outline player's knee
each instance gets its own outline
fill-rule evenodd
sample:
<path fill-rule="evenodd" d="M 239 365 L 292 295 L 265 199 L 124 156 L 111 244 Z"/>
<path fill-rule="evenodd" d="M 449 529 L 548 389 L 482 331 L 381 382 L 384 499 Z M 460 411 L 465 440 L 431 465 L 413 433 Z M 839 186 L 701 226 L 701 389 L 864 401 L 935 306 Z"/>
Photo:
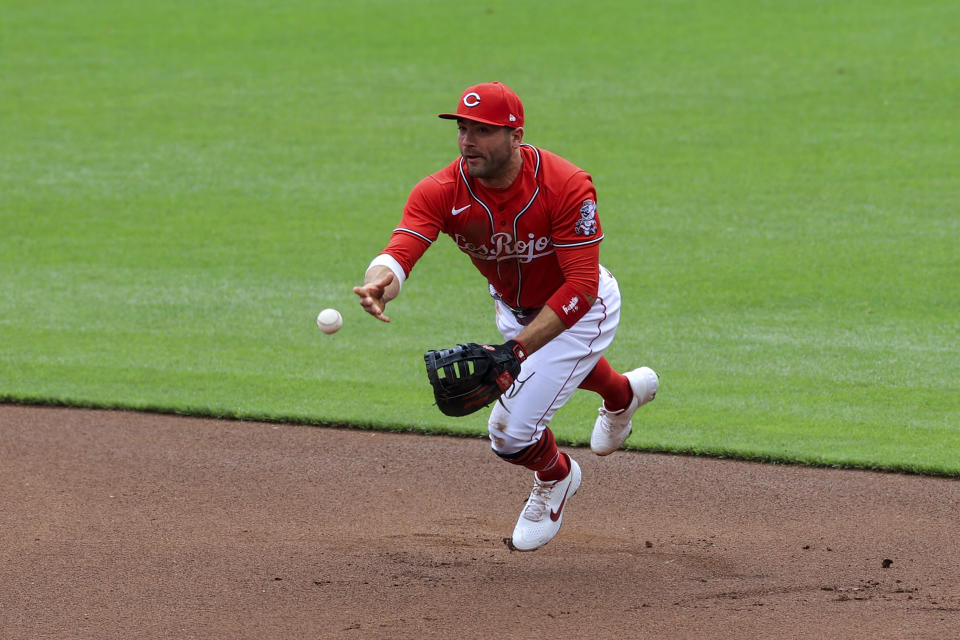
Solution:
<path fill-rule="evenodd" d="M 490 425 L 489 430 L 492 451 L 502 458 L 507 459 L 526 448 L 531 443 L 526 439 L 522 440 L 511 435 L 504 429 L 498 428 L 500 425 Z"/>
<path fill-rule="evenodd" d="M 529 446 L 531 442 L 529 438 L 521 438 L 512 434 L 507 423 L 491 422 L 488 427 L 492 450 L 499 456 L 506 459 Z"/>
<path fill-rule="evenodd" d="M 517 431 L 512 431 L 505 425 L 500 425 L 491 423 L 489 426 L 489 431 L 491 443 L 491 447 L 494 453 L 505 460 L 511 460 L 519 456 L 532 445 L 537 442 L 537 435 L 526 430 L 521 436 Z"/>

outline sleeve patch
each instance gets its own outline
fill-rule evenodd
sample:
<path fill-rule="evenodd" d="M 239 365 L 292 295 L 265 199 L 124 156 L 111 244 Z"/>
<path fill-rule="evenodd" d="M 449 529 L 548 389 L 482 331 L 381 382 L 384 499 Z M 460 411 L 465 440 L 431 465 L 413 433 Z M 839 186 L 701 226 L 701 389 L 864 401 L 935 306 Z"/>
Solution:
<path fill-rule="evenodd" d="M 597 233 L 598 227 L 596 219 L 597 207 L 596 203 L 591 199 L 586 199 L 583 203 L 580 209 L 580 219 L 576 222 L 574 230 L 576 234 L 582 236 L 592 236 Z"/>

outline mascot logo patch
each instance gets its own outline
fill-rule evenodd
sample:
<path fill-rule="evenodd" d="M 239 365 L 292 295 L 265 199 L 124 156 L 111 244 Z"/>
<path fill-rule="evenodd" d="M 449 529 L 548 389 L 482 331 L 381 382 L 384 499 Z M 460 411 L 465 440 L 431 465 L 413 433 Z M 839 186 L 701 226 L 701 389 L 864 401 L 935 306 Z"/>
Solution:
<path fill-rule="evenodd" d="M 580 218 L 575 226 L 575 231 L 577 235 L 590 236 L 595 235 L 597 231 L 596 210 L 596 203 L 590 199 L 586 199 L 580 209 Z"/>

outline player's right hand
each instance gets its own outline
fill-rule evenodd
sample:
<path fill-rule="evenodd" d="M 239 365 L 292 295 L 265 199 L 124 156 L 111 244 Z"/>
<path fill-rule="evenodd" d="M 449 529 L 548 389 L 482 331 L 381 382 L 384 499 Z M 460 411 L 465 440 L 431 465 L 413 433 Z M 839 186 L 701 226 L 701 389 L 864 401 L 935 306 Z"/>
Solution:
<path fill-rule="evenodd" d="M 386 302 L 384 296 L 387 286 L 393 282 L 395 277 L 393 273 L 388 273 L 378 279 L 375 279 L 360 286 L 354 287 L 354 291 L 360 298 L 360 303 L 366 312 L 384 322 L 390 322 L 390 318 L 383 314 Z"/>

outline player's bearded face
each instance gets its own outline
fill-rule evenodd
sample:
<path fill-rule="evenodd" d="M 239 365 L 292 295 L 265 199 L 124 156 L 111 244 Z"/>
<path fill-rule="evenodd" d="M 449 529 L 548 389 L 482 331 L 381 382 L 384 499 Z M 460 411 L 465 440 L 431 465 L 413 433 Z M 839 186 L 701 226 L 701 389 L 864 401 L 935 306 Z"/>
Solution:
<path fill-rule="evenodd" d="M 511 133 L 511 129 L 461 120 L 459 124 L 458 142 L 461 154 L 466 162 L 468 171 L 472 177 L 482 179 L 495 179 L 505 174 L 510 164 L 514 149 Z"/>

